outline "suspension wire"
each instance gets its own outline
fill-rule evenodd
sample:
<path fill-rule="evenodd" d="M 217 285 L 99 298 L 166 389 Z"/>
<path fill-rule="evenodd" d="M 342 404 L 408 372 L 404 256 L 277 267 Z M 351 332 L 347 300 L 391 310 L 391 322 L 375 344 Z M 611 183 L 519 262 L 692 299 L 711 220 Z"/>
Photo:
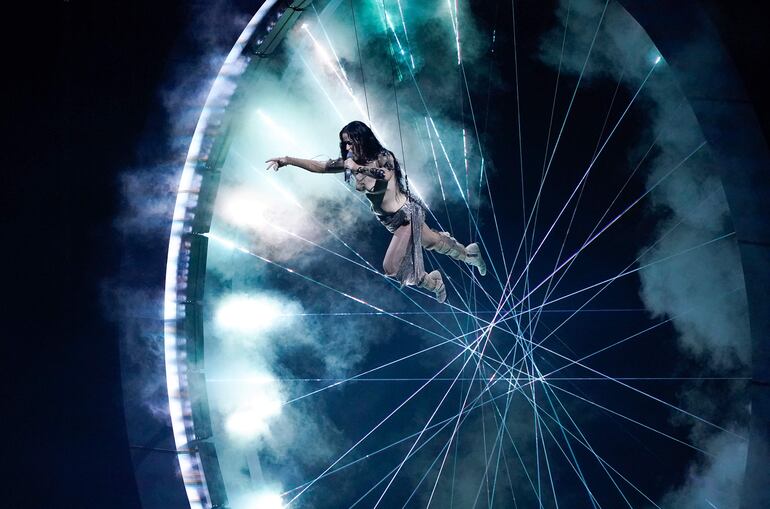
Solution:
<path fill-rule="evenodd" d="M 356 45 L 359 58 L 359 65 L 362 83 L 362 87 L 364 92 L 367 115 L 371 129 L 372 121 L 369 108 L 364 69 L 364 64 L 360 47 L 354 6 L 353 4 L 353 0 L 350 0 L 350 8 L 356 42 Z"/>
<path fill-rule="evenodd" d="M 452 165 L 444 146 L 439 137 L 438 131 L 432 118 L 426 102 L 421 90 L 411 69 L 412 68 L 407 67 L 411 79 L 415 86 L 415 89 L 421 102 L 426 114 L 430 121 L 433 129 L 437 136 L 438 141 L 448 165 L 458 187 L 458 190 L 463 200 L 466 207 L 470 207 L 467 201 L 464 193 L 458 181 Z M 493 272 L 502 289 L 502 283 L 494 263 L 490 263 Z M 487 253 L 489 255 L 488 249 L 482 237 L 480 235 L 479 240 L 481 246 Z M 477 231 L 479 231 L 478 224 L 474 221 L 474 226 Z"/>
<path fill-rule="evenodd" d="M 406 169 L 405 153 L 400 116 L 399 100 L 398 98 L 396 78 L 395 56 L 391 45 L 389 32 L 386 29 L 386 37 L 388 38 L 390 53 L 391 51 L 391 74 L 394 96 L 400 144 L 401 148 L 402 163 L 401 168 L 404 178 L 406 189 L 407 199 L 411 200 L 411 195 L 409 187 L 408 175 Z"/>
<path fill-rule="evenodd" d="M 388 42 L 391 55 L 390 63 L 391 65 L 391 77 L 393 89 L 399 135 L 399 139 L 402 153 L 402 163 L 401 167 L 403 173 L 407 196 L 411 201 L 412 197 L 409 185 L 408 173 L 406 169 L 405 151 L 400 114 L 400 107 L 397 89 L 396 74 L 396 57 L 393 51 L 393 47 L 391 41 L 391 36 L 386 25 L 385 31 Z M 471 280 L 471 285 L 473 285 L 473 281 Z M 471 279 L 474 277 L 471 274 Z"/>
<path fill-rule="evenodd" d="M 400 107 L 397 89 L 396 74 L 396 66 L 395 55 L 393 51 L 390 36 L 386 25 L 385 30 L 391 56 L 390 62 L 391 64 L 391 75 L 397 119 L 399 138 L 401 149 L 401 169 L 403 176 L 408 201 L 412 199 L 411 193 L 409 185 L 408 173 L 406 169 L 405 151 L 400 114 Z M 350 4 L 354 27 L 357 48 L 359 56 L 362 79 L 362 84 L 367 106 L 367 115 L 369 115 L 368 98 L 366 90 L 365 76 L 362 57 L 360 49 L 360 45 L 352 0 Z M 403 29 L 406 31 L 405 24 Z M 403 21 L 403 13 L 402 15 L 402 23 Z"/>

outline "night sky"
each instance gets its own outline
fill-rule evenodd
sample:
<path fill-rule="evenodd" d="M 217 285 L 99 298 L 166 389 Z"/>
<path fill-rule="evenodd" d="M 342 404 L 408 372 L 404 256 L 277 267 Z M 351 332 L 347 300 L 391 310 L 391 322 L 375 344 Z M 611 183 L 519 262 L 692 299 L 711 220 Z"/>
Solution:
<path fill-rule="evenodd" d="M 238 26 L 224 27 L 220 40 L 197 40 L 192 28 L 206 11 L 215 20 L 222 3 L 212 9 L 203 2 L 138 2 L 120 3 L 57 1 L 46 13 L 28 12 L 24 29 L 5 50 L 19 60 L 6 65 L 6 78 L 21 89 L 6 98 L 5 125 L 10 142 L 4 149 L 3 214 L 5 281 L 9 281 L 3 302 L 6 325 L 2 356 L 9 366 L 3 370 L 4 423 L 11 423 L 3 449 L 4 507 L 97 508 L 140 508 L 124 424 L 119 356 L 119 327 L 112 309 L 110 288 L 126 278 L 162 289 L 165 268 L 165 232 L 154 246 L 126 246 L 126 239 L 115 227 L 116 218 L 123 212 L 119 175 L 128 170 L 147 166 L 181 164 L 176 135 L 166 121 L 162 92 L 209 76 L 195 76 L 198 57 L 206 52 L 205 45 L 218 45 L 225 52 L 239 31 Z M 768 63 L 767 8 L 748 0 L 725 2 L 709 2 L 760 114 L 765 133 L 770 133 L 770 107 L 762 74 Z M 244 21 L 257 7 L 243 1 L 228 7 L 241 12 Z"/>

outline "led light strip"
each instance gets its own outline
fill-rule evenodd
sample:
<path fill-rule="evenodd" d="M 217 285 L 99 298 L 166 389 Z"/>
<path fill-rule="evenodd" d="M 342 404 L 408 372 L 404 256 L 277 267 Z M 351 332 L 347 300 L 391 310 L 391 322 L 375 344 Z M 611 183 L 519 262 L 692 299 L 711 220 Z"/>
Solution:
<path fill-rule="evenodd" d="M 167 262 L 164 301 L 164 343 L 166 378 L 170 418 L 180 471 L 191 509 L 208 508 L 212 505 L 200 455 L 190 443 L 196 439 L 193 423 L 186 354 L 187 338 L 184 331 L 185 309 L 184 304 L 188 299 L 187 293 L 191 251 L 191 243 L 186 236 L 192 233 L 192 224 L 197 206 L 202 177 L 197 171 L 198 163 L 207 159 L 211 144 L 204 143 L 218 124 L 235 92 L 234 80 L 243 74 L 248 64 L 248 57 L 244 55 L 244 49 L 255 33 L 257 26 L 276 5 L 279 0 L 267 0 L 252 18 L 230 51 L 212 86 L 194 132 L 180 180 L 172 221 Z"/>

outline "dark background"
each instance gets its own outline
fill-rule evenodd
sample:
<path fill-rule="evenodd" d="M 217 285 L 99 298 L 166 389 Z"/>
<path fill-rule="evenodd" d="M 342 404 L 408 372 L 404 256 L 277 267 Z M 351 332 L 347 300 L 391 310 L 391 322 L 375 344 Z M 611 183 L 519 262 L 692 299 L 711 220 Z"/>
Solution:
<path fill-rule="evenodd" d="M 160 90 L 172 86 L 180 65 L 196 61 L 203 43 L 190 28 L 204 12 L 230 7 L 247 15 L 255 11 L 260 2 L 204 3 L 170 2 L 86 2 L 72 0 L 6 18 L 4 74 L 13 91 L 5 93 L 3 163 L 0 209 L 4 274 L 2 358 L 2 420 L 4 427 L 2 457 L 3 507 L 100 508 L 139 508 L 124 425 L 119 360 L 118 325 L 110 319 L 104 284 L 121 270 L 124 246 L 113 222 L 122 209 L 118 175 L 127 169 L 173 158 Z M 765 78 L 770 40 L 767 29 L 770 10 L 764 1 L 706 1 L 755 103 L 766 137 L 770 130 L 770 106 Z M 141 276 L 162 286 L 166 251 L 147 251 Z"/>

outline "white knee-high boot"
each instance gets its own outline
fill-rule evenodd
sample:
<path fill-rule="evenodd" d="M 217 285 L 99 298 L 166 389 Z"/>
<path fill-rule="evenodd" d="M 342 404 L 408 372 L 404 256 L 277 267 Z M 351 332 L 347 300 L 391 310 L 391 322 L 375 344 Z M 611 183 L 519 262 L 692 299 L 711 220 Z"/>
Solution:
<path fill-rule="evenodd" d="M 477 243 L 470 244 L 466 247 L 460 243 L 447 232 L 440 232 L 440 237 L 436 244 L 429 248 L 441 254 L 444 254 L 452 258 L 466 263 L 477 268 L 479 272 L 483 277 L 486 273 L 486 264 L 481 255 L 479 247 Z"/>
<path fill-rule="evenodd" d="M 437 270 L 431 271 L 433 272 L 423 274 L 423 275 L 419 283 L 419 287 L 424 288 L 435 293 L 436 300 L 440 303 L 443 303 L 446 299 L 446 290 L 441 273 Z"/>

